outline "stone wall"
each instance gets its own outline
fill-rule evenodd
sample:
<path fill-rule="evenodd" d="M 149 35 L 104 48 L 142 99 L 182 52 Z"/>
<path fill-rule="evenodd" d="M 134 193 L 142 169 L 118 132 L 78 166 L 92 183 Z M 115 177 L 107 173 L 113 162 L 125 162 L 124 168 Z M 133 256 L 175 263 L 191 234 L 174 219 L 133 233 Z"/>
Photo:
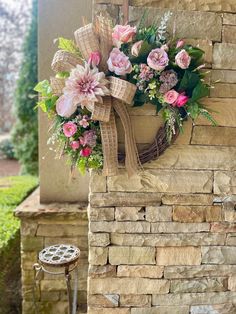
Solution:
<path fill-rule="evenodd" d="M 235 55 L 236 5 L 235 1 L 207 1 L 197 0 L 189 1 L 131 0 L 130 19 L 134 21 L 141 16 L 144 10 L 141 5 L 153 6 L 148 15 L 150 22 L 155 16 L 159 17 L 168 9 L 174 10 L 169 30 L 171 32 L 175 22 L 178 36 L 198 45 L 206 51 L 205 59 L 206 67 L 211 69 L 211 81 L 221 80 L 211 91 L 211 97 L 204 101 L 213 111 L 219 126 L 213 127 L 203 119 L 199 119 L 194 126 L 188 121 L 185 126 L 185 132 L 165 153 L 159 160 L 146 164 L 141 173 L 129 178 L 122 166 L 117 177 L 103 178 L 100 174 L 93 173 L 90 181 L 89 232 L 89 294 L 88 301 L 90 314 L 190 314 L 236 314 L 236 248 L 236 213 L 232 206 L 225 208 L 215 201 L 227 195 L 236 194 L 236 182 L 235 178 L 236 164 L 236 70 Z M 161 122 L 150 105 L 139 108 L 129 108 L 136 138 L 140 148 L 152 140 Z M 117 20 L 121 15 L 121 0 L 95 0 L 95 12 L 106 9 Z M 121 150 L 123 135 L 119 125 Z"/>
<path fill-rule="evenodd" d="M 39 204 L 39 191 L 37 191 L 24 202 L 16 209 L 16 214 L 21 220 L 21 260 L 22 280 L 23 314 L 30 314 L 34 313 L 34 299 L 33 295 L 34 277 L 33 265 L 37 262 L 38 253 L 45 247 L 56 244 L 71 244 L 80 248 L 81 252 L 79 263 L 78 299 L 80 313 L 85 313 L 87 310 L 87 281 L 88 259 L 88 233 L 87 206 L 82 206 L 75 204 L 59 204 L 53 203 L 49 205 L 45 205 Z M 44 274 L 39 286 L 35 291 L 35 300 L 40 314 L 63 314 L 68 313 L 68 304 L 66 290 L 66 284 L 64 276 L 53 276 L 48 274 Z"/>

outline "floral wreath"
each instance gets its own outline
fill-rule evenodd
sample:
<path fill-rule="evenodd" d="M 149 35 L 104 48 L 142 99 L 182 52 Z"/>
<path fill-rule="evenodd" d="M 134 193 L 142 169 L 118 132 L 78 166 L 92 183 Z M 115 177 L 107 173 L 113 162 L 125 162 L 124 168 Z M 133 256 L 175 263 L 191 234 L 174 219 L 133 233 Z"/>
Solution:
<path fill-rule="evenodd" d="M 140 163 L 144 163 L 158 158 L 183 130 L 183 121 L 190 117 L 193 121 L 200 115 L 205 116 L 214 126 L 216 123 L 209 112 L 199 100 L 209 95 L 210 86 L 204 82 L 205 74 L 200 71 L 204 66 L 202 59 L 204 52 L 200 49 L 187 44 L 182 40 L 167 38 L 166 27 L 171 14 L 167 12 L 163 17 L 159 26 L 156 22 L 146 28 L 144 15 L 137 26 L 123 25 L 117 25 L 113 27 L 110 19 L 101 15 L 97 16 L 94 23 L 85 26 L 75 31 L 75 41 L 59 38 L 59 48 L 54 57 L 51 68 L 57 73 L 50 82 L 46 80 L 39 82 L 35 88 L 41 95 L 38 105 L 53 119 L 52 134 L 49 143 L 59 142 L 59 153 L 69 155 L 72 168 L 78 167 L 83 174 L 88 168 L 99 169 L 103 167 L 103 175 L 117 175 L 118 161 L 125 161 L 125 165 L 129 174 L 135 173 L 139 168 Z M 151 103 L 156 107 L 156 111 L 161 114 L 164 124 L 158 131 L 154 141 L 147 150 L 138 153 L 130 120 L 126 105 L 142 106 L 146 103 Z M 125 154 L 118 154 L 118 143 L 115 116 L 114 112 L 120 117 L 125 133 Z"/>

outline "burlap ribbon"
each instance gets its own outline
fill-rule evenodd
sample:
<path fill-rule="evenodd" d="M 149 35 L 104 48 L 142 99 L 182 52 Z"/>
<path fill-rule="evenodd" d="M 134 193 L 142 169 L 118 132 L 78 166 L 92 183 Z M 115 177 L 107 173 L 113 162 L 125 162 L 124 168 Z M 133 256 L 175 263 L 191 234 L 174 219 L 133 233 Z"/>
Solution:
<path fill-rule="evenodd" d="M 125 154 L 126 152 L 125 164 L 128 174 L 131 175 L 137 171 L 139 166 L 137 149 L 130 119 L 125 103 L 131 104 L 136 91 L 136 86 L 124 80 L 114 77 L 109 77 L 110 85 L 110 96 L 103 97 L 103 103 L 97 103 L 93 106 L 88 106 L 87 109 L 91 111 L 93 119 L 100 121 L 101 134 L 104 160 L 103 171 L 103 175 L 110 176 L 117 174 L 118 166 L 118 144 L 117 131 L 114 111 L 120 117 L 125 133 Z M 99 51 L 102 57 L 99 67 L 100 71 L 107 72 L 107 62 L 109 54 L 112 49 L 112 28 L 111 21 L 107 17 L 99 16 L 96 19 L 94 24 L 89 24 L 79 29 L 74 33 L 75 37 L 76 43 L 84 59 L 88 60 L 91 52 Z M 60 50 L 55 55 L 52 64 L 52 69 L 57 72 L 60 71 L 69 71 L 78 64 L 81 64 L 81 60 L 70 53 Z M 63 79 L 52 78 L 51 82 L 54 93 L 58 95 L 62 93 L 64 83 Z"/>

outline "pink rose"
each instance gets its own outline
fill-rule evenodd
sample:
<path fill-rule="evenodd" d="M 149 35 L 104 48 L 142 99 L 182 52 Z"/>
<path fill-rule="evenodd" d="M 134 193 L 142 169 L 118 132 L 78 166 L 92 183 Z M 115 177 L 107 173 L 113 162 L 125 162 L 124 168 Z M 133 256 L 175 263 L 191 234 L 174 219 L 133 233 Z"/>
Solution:
<path fill-rule="evenodd" d="M 78 141 L 72 141 L 70 144 L 70 145 L 73 151 L 74 149 L 74 151 L 77 150 L 80 146 L 80 142 Z"/>
<path fill-rule="evenodd" d="M 85 148 L 84 148 L 80 151 L 80 155 L 83 157 L 89 157 L 91 155 L 92 151 L 92 149 L 88 147 Z"/>
<path fill-rule="evenodd" d="M 174 104 L 176 101 L 179 95 L 179 93 L 172 89 L 173 90 L 168 91 L 164 96 L 164 101 L 169 104 Z"/>
<path fill-rule="evenodd" d="M 113 49 L 110 54 L 109 58 L 107 62 L 109 70 L 112 72 L 113 72 L 118 75 L 124 75 L 131 72 L 132 70 L 132 65 L 127 56 L 117 48 L 113 48 Z"/>
<path fill-rule="evenodd" d="M 66 95 L 63 95 L 57 100 L 56 105 L 56 111 L 58 115 L 64 117 L 68 118 L 75 112 L 77 108 L 77 104 L 75 102 L 74 103 L 72 98 Z"/>
<path fill-rule="evenodd" d="M 177 41 L 176 47 L 177 49 L 183 47 L 185 45 L 185 41 L 181 39 Z"/>
<path fill-rule="evenodd" d="M 155 48 L 157 49 L 153 49 L 149 54 L 147 60 L 148 65 L 153 69 L 159 71 L 163 71 L 168 64 L 169 62 L 168 53 L 167 55 L 166 51 L 160 48 Z"/>
<path fill-rule="evenodd" d="M 188 102 L 189 98 L 189 97 L 183 94 L 179 94 L 178 98 L 177 99 L 173 105 L 174 106 L 181 107 L 183 106 Z"/>
<path fill-rule="evenodd" d="M 113 40 L 113 44 L 117 47 L 120 48 L 122 43 L 127 43 L 132 41 L 134 36 L 136 33 L 136 27 L 132 27 L 129 25 L 116 25 L 113 30 L 112 36 Z"/>
<path fill-rule="evenodd" d="M 178 66 L 182 69 L 187 69 L 189 67 L 191 60 L 191 58 L 187 52 L 183 49 L 175 56 L 175 61 Z"/>
<path fill-rule="evenodd" d="M 101 60 L 101 56 L 100 52 L 96 51 L 95 52 L 91 52 L 90 55 L 89 60 L 88 58 L 88 63 L 90 66 L 91 64 L 93 68 L 94 67 L 98 66 Z"/>
<path fill-rule="evenodd" d="M 64 124 L 63 127 L 63 132 L 65 136 L 69 138 L 70 137 L 71 137 L 77 132 L 77 128 L 76 124 L 75 124 L 72 122 L 68 122 Z"/>
<path fill-rule="evenodd" d="M 132 46 L 131 50 L 131 54 L 136 57 L 138 57 L 139 53 L 143 43 L 143 40 L 141 40 L 137 42 Z"/>

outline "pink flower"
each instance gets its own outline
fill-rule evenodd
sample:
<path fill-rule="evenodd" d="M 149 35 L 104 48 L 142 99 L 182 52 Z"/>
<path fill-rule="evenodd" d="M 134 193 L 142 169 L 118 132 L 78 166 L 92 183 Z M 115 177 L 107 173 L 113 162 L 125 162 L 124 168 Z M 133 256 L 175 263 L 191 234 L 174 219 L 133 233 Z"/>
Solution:
<path fill-rule="evenodd" d="M 107 62 L 109 70 L 112 72 L 113 72 L 118 75 L 124 75 L 131 72 L 132 70 L 132 65 L 127 56 L 117 48 L 113 48 L 113 49 L 110 54 L 110 56 Z"/>
<path fill-rule="evenodd" d="M 87 128 L 89 125 L 88 120 L 87 122 L 86 116 L 83 116 L 82 120 L 79 121 L 79 125 L 83 127 L 83 128 Z"/>
<path fill-rule="evenodd" d="M 70 75 L 65 84 L 65 88 L 63 89 L 65 102 L 60 105 L 60 115 L 65 116 L 63 113 L 73 113 L 79 104 L 82 108 L 85 106 L 94 105 L 95 102 L 103 102 L 102 97 L 106 95 L 109 95 L 109 91 L 107 87 L 109 83 L 105 76 L 104 72 L 100 72 L 97 68 L 90 69 L 90 67 L 86 62 L 85 65 L 86 66 L 78 65 L 72 70 Z"/>
<path fill-rule="evenodd" d="M 91 130 L 87 131 L 86 131 L 82 134 L 84 135 L 80 137 L 80 141 L 81 145 L 85 146 L 89 145 L 87 146 L 94 147 L 96 145 L 96 141 L 97 137 L 95 131 Z"/>
<path fill-rule="evenodd" d="M 179 93 L 172 89 L 173 90 L 168 91 L 164 96 L 164 101 L 169 104 L 174 104 L 176 101 L 179 95 Z"/>
<path fill-rule="evenodd" d="M 61 96 L 60 96 L 56 103 L 56 111 L 58 115 L 64 117 L 68 118 L 75 112 L 77 108 L 77 104 L 73 102 L 73 100 L 72 98 L 68 96 L 63 95 Z"/>
<path fill-rule="evenodd" d="M 101 56 L 100 52 L 96 51 L 95 52 L 91 52 L 90 55 L 88 62 L 89 65 L 93 65 L 91 66 L 94 67 L 98 66 L 101 60 Z"/>
<path fill-rule="evenodd" d="M 80 151 L 80 155 L 83 157 L 89 157 L 91 155 L 92 151 L 92 149 L 88 147 L 85 148 L 84 148 Z"/>
<path fill-rule="evenodd" d="M 116 47 L 120 48 L 123 43 L 127 43 L 132 41 L 134 36 L 136 33 L 136 27 L 132 27 L 129 25 L 116 25 L 113 30 L 112 36 L 113 42 L 113 43 Z"/>
<path fill-rule="evenodd" d="M 191 60 L 191 58 L 187 52 L 183 49 L 175 56 L 175 61 L 178 66 L 182 69 L 187 69 L 189 67 Z"/>
<path fill-rule="evenodd" d="M 131 54 L 136 57 L 138 57 L 139 53 L 143 43 L 143 40 L 141 40 L 139 41 L 134 44 L 133 45 L 131 49 Z"/>
<path fill-rule="evenodd" d="M 73 136 L 77 131 L 77 125 L 72 122 L 68 122 L 64 124 L 63 127 L 63 132 L 66 137 L 68 137 L 68 138 Z"/>
<path fill-rule="evenodd" d="M 150 69 L 150 67 L 145 64 L 141 64 L 140 67 L 140 71 L 139 78 L 143 80 L 148 81 L 153 78 L 154 74 L 152 69 Z"/>
<path fill-rule="evenodd" d="M 180 93 L 177 99 L 173 105 L 174 106 L 181 107 L 183 106 L 188 102 L 189 98 L 188 96 L 184 95 L 184 93 L 181 94 Z"/>
<path fill-rule="evenodd" d="M 183 47 L 185 45 L 185 41 L 182 39 L 181 39 L 177 41 L 176 47 L 177 49 Z"/>
<path fill-rule="evenodd" d="M 169 63 L 169 59 L 167 54 L 164 49 L 159 48 L 155 48 L 157 49 L 153 49 L 149 54 L 147 60 L 148 65 L 153 69 L 159 71 L 163 71 L 168 64 Z"/>
<path fill-rule="evenodd" d="M 72 141 L 70 144 L 70 145 L 73 151 L 74 149 L 74 151 L 77 150 L 80 146 L 80 142 L 78 141 Z"/>

